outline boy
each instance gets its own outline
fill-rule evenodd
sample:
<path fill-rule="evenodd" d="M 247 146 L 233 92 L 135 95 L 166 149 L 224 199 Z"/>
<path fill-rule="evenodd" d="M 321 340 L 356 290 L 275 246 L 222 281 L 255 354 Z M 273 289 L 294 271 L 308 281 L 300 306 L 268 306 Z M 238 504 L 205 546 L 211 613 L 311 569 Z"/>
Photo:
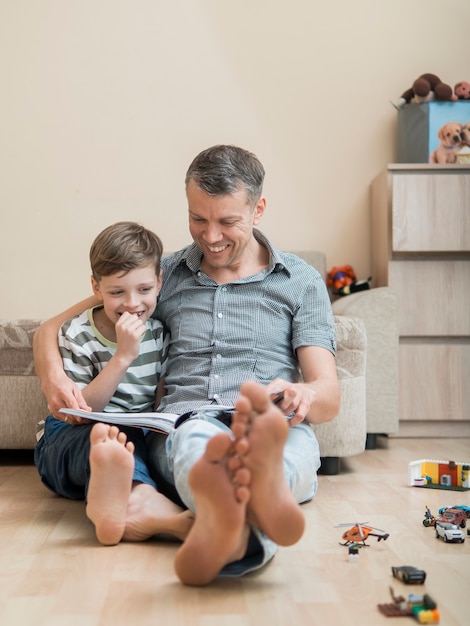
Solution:
<path fill-rule="evenodd" d="M 162 253 L 162 243 L 157 235 L 134 222 L 119 222 L 107 228 L 98 235 L 90 248 L 91 280 L 93 291 L 101 304 L 65 322 L 59 330 L 59 346 L 66 374 L 82 390 L 86 403 L 94 411 L 137 412 L 154 410 L 158 388 L 163 384 L 167 345 L 161 322 L 152 318 L 161 284 L 160 260 Z M 160 532 L 170 532 L 183 540 L 191 524 L 191 518 L 176 505 L 158 492 L 147 468 L 145 432 L 136 428 L 121 429 L 100 423 L 94 425 L 68 415 L 60 421 L 49 415 L 46 420 L 35 451 L 35 462 L 43 483 L 57 494 L 70 498 L 87 500 L 87 515 L 94 524 L 98 540 L 104 545 L 114 545 L 122 539 L 142 540 Z M 144 524 L 142 514 L 136 512 L 144 503 L 151 513 Z"/>

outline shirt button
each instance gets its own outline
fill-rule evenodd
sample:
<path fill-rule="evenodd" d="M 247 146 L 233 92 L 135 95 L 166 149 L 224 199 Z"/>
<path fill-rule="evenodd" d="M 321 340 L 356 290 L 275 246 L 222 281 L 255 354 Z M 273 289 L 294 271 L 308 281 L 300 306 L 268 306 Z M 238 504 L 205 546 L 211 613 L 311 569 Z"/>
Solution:
<path fill-rule="evenodd" d="M 222 358 L 222 355 L 221 354 L 217 354 L 216 357 L 218 359 Z"/>
<path fill-rule="evenodd" d="M 222 318 L 223 316 L 224 315 L 220 312 L 217 314 L 218 318 Z"/>

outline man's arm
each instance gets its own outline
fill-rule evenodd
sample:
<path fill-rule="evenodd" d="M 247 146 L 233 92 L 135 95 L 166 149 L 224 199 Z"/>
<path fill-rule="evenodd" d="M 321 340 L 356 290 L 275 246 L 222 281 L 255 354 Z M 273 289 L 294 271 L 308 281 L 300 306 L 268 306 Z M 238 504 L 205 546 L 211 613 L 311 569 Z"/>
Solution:
<path fill-rule="evenodd" d="M 41 389 L 46 397 L 51 414 L 60 419 L 64 419 L 64 415 L 58 413 L 58 409 L 64 407 L 85 409 L 89 408 L 83 397 L 81 390 L 68 378 L 63 369 L 63 365 L 58 346 L 58 332 L 61 325 L 68 319 L 99 303 L 95 297 L 91 296 L 41 324 L 34 335 L 33 342 L 33 352 L 36 372 L 41 382 Z"/>
<path fill-rule="evenodd" d="M 336 370 L 335 358 L 331 352 L 324 348 L 313 346 L 307 346 L 297 349 L 297 355 L 304 383 L 293 383 L 280 379 L 273 380 L 267 387 L 267 392 L 272 393 L 284 391 L 284 399 L 279 405 L 280 409 L 287 415 L 295 413 L 290 422 L 293 427 L 305 419 L 311 423 L 319 423 L 331 420 L 338 414 L 340 406 L 340 393 Z"/>

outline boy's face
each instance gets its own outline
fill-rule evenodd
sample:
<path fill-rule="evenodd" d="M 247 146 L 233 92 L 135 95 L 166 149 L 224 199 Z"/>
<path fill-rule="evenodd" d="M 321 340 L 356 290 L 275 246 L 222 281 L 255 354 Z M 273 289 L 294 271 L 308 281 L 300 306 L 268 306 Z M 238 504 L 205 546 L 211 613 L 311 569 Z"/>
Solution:
<path fill-rule="evenodd" d="M 94 293 L 100 299 L 103 304 L 106 315 L 112 323 L 116 324 L 122 314 L 126 312 L 136 315 L 145 323 L 150 318 L 156 307 L 157 297 L 161 287 L 161 276 L 156 275 L 154 266 L 150 265 L 136 268 L 125 273 L 123 272 L 103 277 L 98 283 L 92 276 L 91 280 Z"/>

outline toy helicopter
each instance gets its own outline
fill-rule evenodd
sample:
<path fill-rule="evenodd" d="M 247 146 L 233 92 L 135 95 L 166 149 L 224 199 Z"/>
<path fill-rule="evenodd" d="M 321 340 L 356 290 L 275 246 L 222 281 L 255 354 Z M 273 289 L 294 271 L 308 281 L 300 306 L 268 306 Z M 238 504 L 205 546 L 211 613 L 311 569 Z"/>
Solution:
<path fill-rule="evenodd" d="M 342 538 L 345 542 L 340 545 L 347 546 L 354 544 L 361 546 L 370 546 L 366 543 L 366 539 L 370 536 L 374 536 L 377 537 L 377 541 L 385 540 L 389 537 L 389 533 L 380 529 L 364 525 L 368 522 L 363 522 L 361 523 L 356 523 L 348 530 L 343 533 Z M 350 526 L 350 523 L 343 523 L 334 527 L 339 527 Z"/>

